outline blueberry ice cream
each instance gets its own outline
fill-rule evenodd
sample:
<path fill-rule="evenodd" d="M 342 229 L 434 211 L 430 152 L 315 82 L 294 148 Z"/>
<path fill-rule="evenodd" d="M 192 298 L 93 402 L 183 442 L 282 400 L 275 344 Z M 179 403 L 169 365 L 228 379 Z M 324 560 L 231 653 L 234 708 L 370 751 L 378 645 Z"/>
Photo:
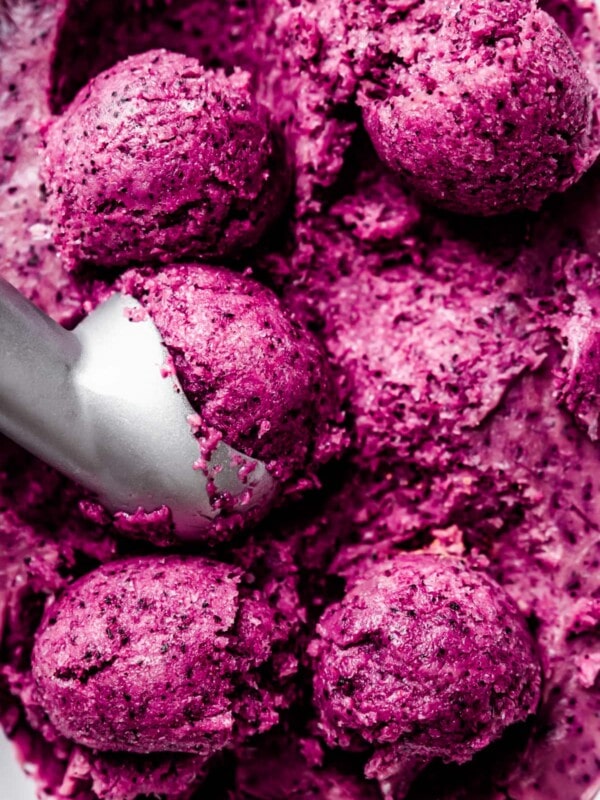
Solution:
<path fill-rule="evenodd" d="M 364 569 L 341 602 L 328 608 L 317 625 L 318 638 L 313 642 L 315 704 L 319 712 L 320 726 L 328 743 L 347 749 L 367 749 L 370 754 L 366 775 L 384 781 L 411 777 L 412 770 L 437 757 L 458 763 L 472 759 L 474 753 L 501 735 L 507 725 L 524 720 L 537 706 L 540 687 L 540 669 L 533 643 L 518 609 L 504 591 L 487 577 L 470 570 L 457 558 L 425 554 L 405 554 Z"/>
<path fill-rule="evenodd" d="M 47 610 L 37 634 L 32 656 L 32 672 L 41 704 L 56 729 L 66 738 L 96 750 L 142 753 L 163 752 L 192 752 L 208 757 L 243 736 L 270 728 L 278 719 L 278 709 L 285 704 L 283 690 L 262 685 L 261 671 L 282 628 L 269 626 L 270 612 L 267 599 L 258 592 L 244 592 L 238 570 L 202 559 L 171 556 L 132 559 L 105 565 L 76 582 Z"/>
<path fill-rule="evenodd" d="M 230 445 L 266 462 L 271 473 L 290 489 L 294 482 L 306 483 L 315 469 L 343 449 L 345 434 L 340 426 L 341 414 L 329 365 L 319 342 L 293 315 L 289 314 L 272 292 L 253 279 L 216 267 L 189 265 L 172 265 L 159 270 L 133 270 L 124 274 L 117 285 L 121 291 L 138 299 L 157 327 L 172 358 L 172 365 L 190 402 L 200 418 L 200 430 L 213 429 Z"/>
<path fill-rule="evenodd" d="M 153 319 L 171 355 L 168 363 L 195 406 L 195 431 L 209 443 L 222 439 L 265 462 L 283 488 L 276 509 L 255 529 L 187 547 L 153 537 L 149 516 L 124 521 L 93 513 L 76 486 L 4 439 L 0 440 L 0 723 L 43 795 L 51 800 L 195 800 L 276 800 L 315 797 L 331 800 L 593 800 L 600 789 L 599 619 L 598 334 L 600 258 L 598 149 L 600 32 L 595 8 L 586 0 L 447 3 L 365 0 L 263 0 L 250 4 L 214 0 L 25 2 L 0 7 L 2 275 L 58 322 L 71 327 L 115 289 L 130 292 Z"/>
<path fill-rule="evenodd" d="M 470 3 L 445 11 L 445 4 L 434 2 L 412 8 L 405 25 L 398 25 L 387 43 L 397 65 L 379 71 L 362 86 L 360 102 L 367 130 L 379 155 L 390 168 L 401 173 L 406 182 L 431 202 L 454 211 L 472 214 L 497 214 L 524 208 L 537 209 L 550 193 L 562 191 L 577 180 L 593 161 L 598 147 L 593 144 L 593 88 L 574 49 L 555 21 L 543 11 L 526 8 L 528 4 Z"/>
<path fill-rule="evenodd" d="M 252 96 L 249 74 L 239 70 L 227 76 L 222 70 L 207 70 L 195 59 L 157 49 L 132 57 L 97 77 L 80 92 L 68 109 L 49 126 L 45 156 L 45 177 L 56 240 L 67 266 L 87 262 L 106 268 L 132 263 L 165 262 L 179 257 L 222 256 L 255 244 L 284 204 L 287 181 L 285 160 L 267 112 Z"/>

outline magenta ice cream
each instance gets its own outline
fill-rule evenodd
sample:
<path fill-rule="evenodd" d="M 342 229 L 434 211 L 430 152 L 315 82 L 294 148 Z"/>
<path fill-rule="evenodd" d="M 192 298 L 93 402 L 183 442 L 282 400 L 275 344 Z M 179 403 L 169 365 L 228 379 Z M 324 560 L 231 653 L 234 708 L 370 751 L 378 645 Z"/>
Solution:
<path fill-rule="evenodd" d="M 40 790 L 45 789 L 48 796 L 116 800 L 135 800 L 141 793 L 180 799 L 189 797 L 207 776 L 206 753 L 156 752 L 145 754 L 93 751 L 61 736 L 44 711 L 31 671 L 31 652 L 35 631 L 40 625 L 45 599 L 60 597 L 71 582 L 64 575 L 80 575 L 94 565 L 114 559 L 117 545 L 113 537 L 73 514 L 66 499 L 59 506 L 53 499 L 65 492 L 59 477 L 40 465 L 26 465 L 17 453 L 6 462 L 12 478 L 2 481 L 1 505 L 18 506 L 30 519 L 8 512 L 0 518 L 0 572 L 3 584 L 0 636 L 9 653 L 1 664 L 0 719 L 4 730 L 14 741 L 22 757 L 30 762 Z M 249 542 L 233 553 L 235 564 L 224 565 L 193 556 L 186 561 L 206 566 L 199 580 L 213 579 L 208 589 L 213 610 L 198 604 L 193 607 L 209 626 L 217 626 L 214 592 L 235 614 L 235 631 L 223 632 L 229 646 L 214 653 L 216 666 L 244 665 L 243 690 L 231 672 L 223 677 L 222 690 L 236 682 L 229 701 L 233 727 L 229 732 L 236 742 L 255 732 L 255 722 L 268 728 L 296 695 L 295 678 L 297 667 L 294 644 L 304 616 L 296 590 L 296 571 L 285 544 Z M 177 647 L 161 653 L 163 641 L 155 653 L 167 672 L 163 679 L 181 687 L 189 680 L 179 672 L 171 656 L 197 658 Z M 185 636 L 185 630 L 199 630 L 191 618 L 169 627 L 165 636 Z M 190 582 L 171 588 L 171 598 L 178 602 L 177 610 L 171 605 L 171 613 L 184 613 L 177 591 L 189 598 Z M 119 707 L 103 697 L 98 699 L 106 718 Z M 152 606 L 141 602 L 135 619 L 148 621 Z M 120 635 L 111 641 L 103 627 L 106 639 L 125 655 Z M 207 684 L 202 693 L 196 686 L 192 703 L 206 696 Z M 156 581 L 154 589 L 163 599 L 164 581 Z M 78 619 L 82 626 L 93 625 L 91 614 Z M 152 556 L 133 560 L 165 563 L 161 558 Z M 131 564 L 132 558 L 112 564 L 118 574 L 117 565 Z M 186 562 L 185 558 L 172 557 L 166 561 Z M 171 692 L 168 708 L 175 711 Z M 94 570 L 81 580 L 94 579 Z M 198 642 L 194 640 L 192 653 L 197 653 Z M 137 586 L 141 571 L 135 570 Z M 165 705 L 158 695 L 152 699 Z M 51 528 L 44 524 L 52 517 Z"/>
<path fill-rule="evenodd" d="M 365 127 L 383 161 L 430 202 L 461 213 L 496 214 L 523 208 L 538 208 L 546 196 L 569 187 L 592 165 L 598 153 L 598 117 L 594 106 L 598 79 L 585 15 L 594 10 L 584 3 L 543 4 L 543 11 L 531 2 L 468 2 L 456 7 L 434 0 L 425 3 L 336 0 L 297 3 L 275 0 L 262 4 L 263 28 L 258 40 L 264 70 L 261 74 L 261 94 L 287 133 L 289 150 L 294 152 L 297 170 L 297 206 L 299 213 L 320 208 L 329 198 L 329 189 L 350 162 L 363 156 L 365 147 L 353 108 L 360 106 Z"/>
<path fill-rule="evenodd" d="M 589 304 L 580 302 L 576 313 L 566 326 L 567 351 L 559 372 L 560 394 L 564 406 L 574 417 L 577 423 L 593 442 L 598 442 L 600 417 L 600 330 L 595 319 L 595 313 Z"/>
<path fill-rule="evenodd" d="M 339 764 L 323 764 L 324 752 L 317 741 L 310 738 L 290 735 L 282 730 L 262 738 L 259 742 L 241 748 L 238 752 L 235 771 L 235 786 L 231 796 L 231 800 L 306 800 L 313 797 L 322 800 L 378 800 L 379 796 L 376 784 L 362 779 L 346 767 L 342 769 Z"/>
<path fill-rule="evenodd" d="M 229 566 L 197 558 L 167 557 L 137 558 L 105 565 L 71 586 L 47 610 L 36 637 L 32 658 L 32 672 L 41 704 L 61 736 L 92 749 L 138 753 L 165 752 L 192 752 L 206 757 L 244 737 L 267 729 L 277 722 L 279 709 L 285 705 L 285 692 L 277 684 L 277 669 L 269 682 L 265 668 L 275 644 L 285 640 L 281 632 L 294 626 L 294 618 L 274 624 L 267 598 L 257 590 L 246 591 L 240 584 L 242 574 Z"/>
<path fill-rule="evenodd" d="M 273 292 L 249 277 L 238 275 L 229 270 L 209 266 L 173 265 L 160 270 L 134 270 L 126 273 L 116 284 L 120 290 L 136 298 L 151 317 L 171 355 L 174 369 L 190 402 L 201 418 L 202 426 L 216 430 L 228 444 L 266 462 L 271 473 L 290 488 L 292 481 L 307 483 L 314 469 L 341 451 L 346 437 L 340 426 L 341 415 L 331 372 L 320 342 L 292 315 L 288 313 Z"/>
<path fill-rule="evenodd" d="M 226 632 L 195 603 L 190 613 L 212 665 L 206 703 L 229 699 L 232 724 L 221 732 L 225 744 L 206 760 L 206 750 L 176 753 L 150 741 L 154 729 L 177 747 L 194 739 L 194 724 L 183 716 L 188 652 L 152 650 L 152 633 L 182 640 L 184 633 L 133 608 L 120 623 L 126 631 L 140 623 L 140 638 L 110 640 L 116 660 L 72 689 L 86 693 L 118 672 L 135 644 L 152 654 L 176 689 L 161 723 L 135 679 L 136 713 L 148 752 L 93 750 L 60 734 L 44 709 L 32 672 L 32 650 L 43 616 L 120 562 L 158 560 L 146 518 L 134 520 L 143 543 L 122 538 L 111 520 L 81 516 L 74 486 L 3 440 L 0 445 L 0 721 L 45 796 L 53 800 L 138 800 L 140 795 L 169 800 L 279 800 L 284 798 L 455 800 L 592 800 L 600 788 L 598 581 L 600 519 L 597 434 L 598 168 L 561 194 L 595 159 L 598 136 L 598 30 L 593 6 L 587 0 L 462 4 L 328 0 L 265 0 L 251 4 L 198 0 L 169 2 L 44 0 L 2 8 L 0 35 L 4 47 L 0 85 L 2 274 L 55 318 L 70 326 L 107 294 L 126 285 L 153 317 L 171 351 L 172 367 L 197 401 L 202 435 L 229 437 L 243 452 L 260 453 L 289 488 L 312 488 L 300 498 L 288 496 L 259 529 L 192 555 L 170 540 L 169 563 L 201 562 L 234 577 L 220 584 L 195 575 L 236 618 Z M 235 218 L 244 236 L 217 263 L 253 268 L 253 279 L 193 262 L 185 219 L 171 220 L 169 245 L 149 263 L 150 236 L 140 241 L 136 266 L 118 279 L 121 254 L 101 240 L 85 271 L 58 257 L 52 193 L 42 183 L 43 135 L 71 114 L 102 70 L 116 82 L 129 56 L 164 48 L 194 62 L 198 82 L 216 79 L 251 100 L 248 112 L 279 159 L 279 130 L 288 167 L 268 175 L 291 181 L 290 203 L 271 195 L 268 230 L 250 231 L 254 202 L 211 222 L 213 233 Z M 395 103 L 409 121 L 413 104 L 427 112 L 414 122 L 416 145 L 401 151 L 415 175 L 397 170 L 368 121 L 368 105 L 385 116 Z M 67 656 L 75 675 L 86 675 L 86 653 L 72 628 L 36 670 Z M 105 734 L 114 709 L 119 740 L 135 738 L 136 724 L 99 696 L 97 732 Z M 441 213 L 436 205 L 477 214 L 538 205 L 549 193 L 541 211 L 484 220 Z M 79 631 L 101 631 L 86 599 L 75 610 Z M 401 149 L 409 133 L 390 116 L 385 142 Z M 190 586 L 165 575 L 160 582 L 185 607 Z M 171 154 L 201 152 L 203 138 L 177 139 Z M 207 104 L 227 127 L 231 110 L 206 91 Z M 159 177 L 163 165 L 134 158 L 139 175 Z M 318 691 L 312 700 L 309 643 L 316 649 Z M 338 678 L 347 664 L 361 666 L 357 686 Z M 400 696 L 407 676 L 419 687 L 389 709 L 389 697 Z M 426 595 L 445 595 L 438 625 Z M 358 633 L 342 651 L 342 621 Z M 408 602 L 403 563 L 420 600 Z M 342 460 L 324 463 L 348 439 L 352 443 Z M 452 711 L 461 692 L 478 704 Z M 423 176 L 418 171 L 437 149 L 442 155 Z M 237 194 L 211 184 L 225 205 Z M 422 565 L 461 564 L 458 574 Z M 147 124 L 139 135 L 149 142 L 155 130 Z M 161 200 L 179 202 L 175 186 Z M 173 120 L 181 122 L 179 90 Z M 149 202 L 139 220 L 150 225 Z"/>
<path fill-rule="evenodd" d="M 501 736 L 505 728 L 535 712 L 540 692 L 540 667 L 529 632 L 515 604 L 499 585 L 455 558 L 414 553 L 398 555 L 394 559 L 364 568 L 341 602 L 327 609 L 317 625 L 318 638 L 311 645 L 314 669 L 314 699 L 325 740 L 333 746 L 370 752 L 366 775 L 383 781 L 409 778 L 412 770 L 438 757 L 446 761 L 467 762 L 479 750 Z"/>
<path fill-rule="evenodd" d="M 477 230 L 463 221 L 446 221 L 423 214 L 415 221 L 414 206 L 388 178 L 365 178 L 326 215 L 303 229 L 303 242 L 294 259 L 306 282 L 287 293 L 302 315 L 322 321 L 322 333 L 334 362 L 344 366 L 350 414 L 356 421 L 357 445 L 341 487 L 337 485 L 305 526 L 304 565 L 312 570 L 313 601 L 318 614 L 327 590 L 323 564 L 331 580 L 349 572 L 355 562 L 431 542 L 436 551 L 465 557 L 479 569 L 494 577 L 528 618 L 544 668 L 543 701 L 524 729 L 507 730 L 501 741 L 487 747 L 461 768 L 434 764 L 419 780 L 411 797 L 442 800 L 494 798 L 505 785 L 516 800 L 576 800 L 594 793 L 599 778 L 594 756 L 598 749 L 597 637 L 595 633 L 598 557 L 597 446 L 564 406 L 565 374 L 578 359 L 597 310 L 597 257 L 581 245 L 581 236 L 593 243 L 594 223 L 581 229 L 573 222 L 597 195 L 597 172 L 576 195 L 570 193 L 531 227 L 524 221 L 478 223 Z"/>
<path fill-rule="evenodd" d="M 379 69 L 361 87 L 360 98 L 365 126 L 381 159 L 426 199 L 449 210 L 472 214 L 497 214 L 524 208 L 537 209 L 547 196 L 570 186 L 589 168 L 598 151 L 593 139 L 593 89 L 577 54 L 556 22 L 543 11 L 530 9 L 526 3 L 466 3 L 455 9 L 436 1 L 417 5 L 381 46 L 393 55 L 393 66 Z"/>
<path fill-rule="evenodd" d="M 283 155 L 266 110 L 252 96 L 249 74 L 238 70 L 227 76 L 222 70 L 208 70 L 192 58 L 158 49 L 132 57 L 94 78 L 49 127 L 45 157 L 45 178 L 56 241 L 68 267 L 84 261 L 105 268 L 135 263 L 162 262 L 184 257 L 230 255 L 257 242 L 284 204 L 288 180 Z"/>
<path fill-rule="evenodd" d="M 191 754 L 164 754 L 136 755 L 116 753 L 95 753 L 74 747 L 66 773 L 62 777 L 61 791 L 71 796 L 100 797 L 110 800 L 137 800 L 142 796 L 160 795 L 178 800 L 187 800 L 195 796 L 203 785 L 207 770 L 203 757 Z"/>

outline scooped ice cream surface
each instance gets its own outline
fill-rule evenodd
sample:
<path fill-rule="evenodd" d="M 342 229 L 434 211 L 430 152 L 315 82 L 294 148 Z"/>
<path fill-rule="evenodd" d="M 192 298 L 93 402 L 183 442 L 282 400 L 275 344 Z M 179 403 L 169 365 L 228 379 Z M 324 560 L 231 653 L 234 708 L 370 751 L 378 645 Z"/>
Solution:
<path fill-rule="evenodd" d="M 384 780 L 440 757 L 446 761 L 464 762 L 500 735 L 507 726 L 534 713 L 540 694 L 540 669 L 533 642 L 518 609 L 502 588 L 488 577 L 473 571 L 457 558 L 420 553 L 409 553 L 363 568 L 342 601 L 326 610 L 317 627 L 318 638 L 313 642 L 315 703 L 320 716 L 320 727 L 328 743 L 345 749 L 368 750 L 372 755 L 365 774 Z"/>
<path fill-rule="evenodd" d="M 47 611 L 37 635 L 32 658 L 33 673 L 41 703 L 57 730 L 65 737 L 93 749 L 137 753 L 164 752 L 191 752 L 207 757 L 246 736 L 271 728 L 278 720 L 278 710 L 285 705 L 285 694 L 278 682 L 276 665 L 271 676 L 261 670 L 271 659 L 274 644 L 285 641 L 297 620 L 279 614 L 276 622 L 267 597 L 242 585 L 238 568 L 196 557 L 169 556 L 136 558 L 104 565 L 73 584 Z"/>
<path fill-rule="evenodd" d="M 339 426 L 341 417 L 330 369 L 323 350 L 315 337 L 289 313 L 271 291 L 254 280 L 221 268 L 189 265 L 173 265 L 158 271 L 144 269 L 128 271 L 118 282 L 120 290 L 137 298 L 154 322 L 172 356 L 174 368 L 191 403 L 206 426 L 216 430 L 228 444 L 266 462 L 273 475 L 283 482 L 306 479 L 314 468 L 341 451 L 345 438 Z"/>
<path fill-rule="evenodd" d="M 0 605 L 0 719 L 42 792 L 53 800 L 133 800 L 139 794 L 182 800 L 195 796 L 287 797 L 300 792 L 379 796 L 378 784 L 357 778 L 367 762 L 387 794 L 399 800 L 413 774 L 393 772 L 407 756 L 424 762 L 437 751 L 443 758 L 474 758 L 463 765 L 432 762 L 410 789 L 411 800 L 583 800 L 600 789 L 598 711 L 599 507 L 597 421 L 598 173 L 544 206 L 543 212 L 490 221 L 451 217 L 419 204 L 403 176 L 386 169 L 364 132 L 356 96 L 383 103 L 396 76 L 399 31 L 409 43 L 423 36 L 425 77 L 431 77 L 430 29 L 450 24 L 448 3 L 281 0 L 250 4 L 197 0 L 167 3 L 101 0 L 94 4 L 44 1 L 0 4 L 2 57 L 0 206 L 4 227 L 1 273 L 57 320 L 72 324 L 83 315 L 89 274 L 112 292 L 115 273 L 103 257 L 94 270 L 66 270 L 51 237 L 56 224 L 40 173 L 41 135 L 88 78 L 135 52 L 159 46 L 179 50 L 204 64 L 204 76 L 222 66 L 237 81 L 235 64 L 252 72 L 251 87 L 283 130 L 295 180 L 295 196 L 279 235 L 263 238 L 252 259 L 259 281 L 275 286 L 298 321 L 322 338 L 334 363 L 336 388 L 347 403 L 346 431 L 355 437 L 347 462 L 320 473 L 323 487 L 305 502 L 279 509 L 261 540 L 242 560 L 243 580 L 225 581 L 220 600 L 257 589 L 255 613 L 237 616 L 247 629 L 245 655 L 263 645 L 261 678 L 289 675 L 295 691 L 305 690 L 285 624 L 276 645 L 268 631 L 294 614 L 295 593 L 269 591 L 256 567 L 266 542 L 281 536 L 293 541 L 311 621 L 326 613 L 316 647 L 324 649 L 322 677 L 332 677 L 332 698 L 311 705 L 308 693 L 271 732 L 280 749 L 242 732 L 242 715 L 235 713 L 230 743 L 208 762 L 202 752 L 95 752 L 60 735 L 43 709 L 31 672 L 31 650 L 45 603 L 60 604 L 82 575 L 151 544 L 132 543 L 77 514 L 77 492 L 50 470 L 0 440 Z M 339 619 L 353 618 L 360 636 L 376 613 L 375 593 L 364 596 L 365 609 L 338 603 L 341 582 L 361 557 L 380 558 L 428 543 L 449 560 L 461 553 L 480 581 L 488 574 L 481 611 L 473 608 L 460 576 L 435 578 L 461 609 L 440 608 L 444 624 L 433 628 L 422 604 L 406 605 L 426 617 L 435 649 L 422 674 L 406 646 L 395 648 L 422 683 L 424 701 L 440 687 L 431 739 L 414 725 L 394 744 L 375 741 L 377 730 L 349 713 L 335 735 L 348 736 L 358 750 L 323 747 L 323 763 L 290 754 L 283 736 L 304 737 L 316 711 L 331 714 L 353 700 L 337 682 Z M 216 313 L 211 349 L 194 341 L 186 351 L 186 324 L 205 325 L 202 296 L 238 315 L 215 290 L 186 288 L 161 311 L 159 297 L 171 280 L 186 286 L 183 263 L 161 285 L 152 270 L 136 269 L 124 278 L 155 316 L 164 336 L 173 331 L 173 366 L 214 416 L 205 422 L 243 447 L 251 416 L 219 387 L 218 396 L 237 410 L 217 423 L 219 404 L 203 393 L 202 357 L 253 391 L 250 368 L 229 360 L 232 350 L 217 350 L 222 328 Z M 576 134 L 582 118 L 581 72 L 550 22 L 519 44 L 511 34 L 542 18 L 528 2 L 485 2 L 479 7 L 502 22 L 478 48 L 493 59 L 514 49 L 536 88 L 567 78 L 556 102 L 536 94 L 541 112 L 572 108 L 555 132 L 566 135 L 556 152 L 575 177 L 594 154 Z M 586 0 L 546 1 L 539 6 L 559 22 L 593 84 L 600 43 L 593 7 Z M 487 640 L 492 654 L 503 648 L 509 668 L 534 675 L 518 702 L 509 684 L 497 698 L 464 672 L 485 662 Z M 415 618 L 394 615 L 386 606 L 381 611 L 383 636 L 352 640 L 344 655 L 364 667 L 364 652 L 377 646 L 390 685 L 400 677 L 387 666 L 389 632 L 413 631 L 414 651 L 423 644 Z M 510 637 L 499 623 L 517 613 L 502 592 L 507 591 L 526 616 L 545 670 L 538 712 L 497 739 L 505 720 L 485 713 L 487 700 L 506 704 L 507 720 L 521 718 L 535 702 L 537 668 L 520 614 Z M 524 99 L 511 63 L 504 72 L 490 61 L 489 76 L 514 76 L 517 94 L 490 115 L 490 151 L 521 153 L 530 134 L 499 140 L 496 134 Z M 421 98 L 438 121 L 461 80 L 484 92 L 477 68 L 452 75 L 441 60 L 438 83 Z M 467 738 L 451 715 L 450 660 L 437 657 L 439 647 L 461 643 L 453 684 L 482 705 L 466 714 Z M 531 191 L 560 188 L 543 153 L 532 143 L 522 158 L 532 167 Z M 487 206 L 527 199 L 508 183 L 489 182 L 479 195 Z M 365 706 L 387 711 L 371 658 L 363 672 Z M 283 469 L 278 441 L 264 434 L 249 443 Z M 488 153 L 482 141 L 474 147 L 470 112 L 445 131 L 468 133 L 469 155 Z M 474 214 L 473 179 L 485 180 L 477 169 L 453 200 Z M 273 696 L 259 680 L 243 728 L 254 734 L 256 703 Z M 484 614 L 480 654 L 459 630 Z M 118 660 L 81 684 L 73 678 L 74 690 L 87 690 L 118 667 Z M 454 152 L 426 181 L 439 189 L 445 170 L 457 167 Z M 405 717 L 390 716 L 385 729 L 407 725 L 416 704 L 407 701 Z M 223 635 L 194 607 L 196 623 L 220 641 Z M 286 394 L 283 358 L 269 383 Z M 300 452 L 286 424 L 284 461 Z M 549 59 L 545 73 L 535 50 L 536 35 Z M 246 366 L 265 344 L 261 338 L 244 355 Z M 425 130 L 411 156 L 427 154 Z M 122 717 L 119 734 L 128 737 L 135 724 Z M 501 683 L 498 659 L 485 677 Z M 73 670 L 86 665 L 84 649 L 73 657 Z M 331 735 L 329 716 L 322 718 L 321 738 Z M 274 398 L 265 391 L 258 421 Z M 362 575 L 355 586 L 386 582 Z M 182 710 L 180 691 L 166 713 Z M 215 557 L 238 560 L 222 545 Z M 181 729 L 194 738 L 194 726 L 184 718 Z M 473 97 L 460 99 L 463 110 L 473 111 Z M 466 31 L 477 38 L 477 14 Z M 261 765 L 274 762 L 270 776 L 261 774 Z M 412 66 L 403 79 L 419 83 Z M 437 7 L 442 20 L 421 12 Z M 252 668 L 242 675 L 243 697 Z M 132 648 L 115 641 L 115 654 Z"/>
<path fill-rule="evenodd" d="M 425 198 L 442 207 L 461 213 L 491 215 L 527 208 L 538 209 L 546 197 L 571 185 L 593 164 L 599 148 L 593 137 L 593 88 L 574 49 L 555 21 L 543 11 L 529 9 L 526 3 L 468 2 L 451 9 L 436 0 L 429 0 L 409 11 L 407 22 L 396 26 L 386 46 L 394 52 L 393 67 L 376 70 L 374 79 L 366 79 L 360 97 L 365 125 L 382 160 Z"/>
<path fill-rule="evenodd" d="M 206 69 L 191 57 L 156 49 L 127 59 L 94 78 L 77 96 L 66 112 L 49 126 L 45 159 L 45 176 L 56 239 L 68 267 L 84 261 L 103 268 L 205 255 L 221 256 L 255 244 L 282 207 L 289 181 L 280 144 L 271 127 L 268 112 L 252 98 L 249 74 L 238 70 L 230 74 Z"/>

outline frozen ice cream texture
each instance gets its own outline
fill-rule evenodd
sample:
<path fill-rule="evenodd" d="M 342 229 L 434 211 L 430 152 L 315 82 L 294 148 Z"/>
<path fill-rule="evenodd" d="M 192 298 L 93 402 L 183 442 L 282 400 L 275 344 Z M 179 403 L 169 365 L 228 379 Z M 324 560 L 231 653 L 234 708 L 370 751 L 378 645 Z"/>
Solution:
<path fill-rule="evenodd" d="M 123 292 L 136 298 L 151 317 L 172 357 L 173 367 L 190 402 L 201 418 L 201 428 L 215 431 L 230 445 L 265 462 L 274 477 L 288 485 L 305 478 L 319 465 L 340 452 L 344 442 L 340 426 L 339 404 L 327 358 L 318 340 L 287 311 L 273 292 L 256 281 L 224 268 L 188 264 L 168 266 L 160 270 L 138 269 L 126 272 L 116 284 Z"/>
<path fill-rule="evenodd" d="M 45 177 L 49 198 L 49 212 L 55 228 L 55 239 L 68 266 L 86 262 L 102 268 L 170 261 L 179 258 L 229 255 L 256 243 L 282 207 L 289 182 L 281 145 L 270 123 L 269 113 L 252 97 L 249 74 L 238 69 L 231 74 L 205 69 L 196 59 L 158 49 L 133 56 L 94 78 L 78 95 L 65 112 L 50 124 L 45 155 Z"/>
<path fill-rule="evenodd" d="M 242 585 L 240 569 L 198 557 L 148 556 L 106 564 L 73 584 L 48 609 L 37 634 L 31 664 L 40 701 L 55 728 L 67 738 L 93 749 L 134 753 L 187 752 L 208 756 L 246 736 L 268 729 L 277 722 L 279 709 L 285 706 L 284 677 L 279 681 L 276 664 L 266 671 L 275 643 L 284 642 L 298 620 L 291 615 L 286 619 L 280 611 L 276 622 L 268 597 L 258 589 Z"/>
<path fill-rule="evenodd" d="M 114 290 L 130 293 L 152 319 L 171 354 L 168 362 L 198 412 L 192 422 L 208 453 L 219 439 L 263 461 L 282 487 L 282 503 L 268 520 L 236 541 L 224 534 L 192 554 L 170 539 L 168 556 L 154 555 L 149 516 L 103 521 L 78 514 L 76 487 L 4 441 L 0 445 L 0 565 L 7 582 L 0 599 L 0 721 L 51 800 L 136 800 L 140 794 L 168 800 L 283 800 L 289 798 L 417 800 L 586 800 L 600 789 L 598 711 L 598 385 L 598 274 L 596 169 L 569 191 L 598 153 L 598 22 L 587 0 L 485 0 L 450 4 L 437 0 L 272 0 L 252 4 L 202 0 L 145 2 L 15 4 L 3 53 L 0 192 L 2 274 L 54 318 L 72 325 Z M 435 207 L 473 216 L 541 209 L 489 221 L 439 212 Z M 350 441 L 342 462 L 320 469 Z M 147 538 L 140 544 L 115 535 L 120 530 Z"/>
<path fill-rule="evenodd" d="M 109 299 L 99 303 L 72 332 L 66 332 L 0 277 L 0 327 L 6 346 L 0 361 L 4 375 L 1 387 L 0 430 L 93 493 L 83 506 L 99 519 L 97 504 L 107 509 L 122 532 L 151 531 L 150 540 L 170 545 L 176 538 L 197 540 L 249 525 L 267 513 L 279 488 L 299 481 L 336 451 L 335 394 L 324 352 L 313 337 L 290 317 L 273 294 L 255 282 L 223 269 L 180 264 L 157 273 L 128 273 L 120 280 L 121 294 L 108 289 Z M 229 444 L 233 439 L 248 452 L 259 451 L 265 460 L 253 460 Z M 32 373 L 37 375 L 37 395 L 30 392 Z M 48 405 L 62 412 L 48 415 Z"/>
<path fill-rule="evenodd" d="M 427 200 L 449 210 L 466 214 L 491 215 L 522 209 L 537 210 L 547 197 L 570 186 L 591 166 L 599 150 L 593 131 L 593 89 L 580 60 L 563 31 L 548 14 L 528 3 L 471 2 L 449 7 L 435 0 L 416 5 L 388 44 L 394 55 L 391 66 L 362 85 L 360 100 L 365 126 L 381 159 Z"/>
<path fill-rule="evenodd" d="M 459 558 L 421 553 L 408 553 L 362 568 L 343 599 L 326 610 L 317 626 L 317 637 L 311 645 L 314 671 L 314 699 L 324 737 L 330 745 L 370 753 L 366 776 L 384 780 L 408 774 L 437 757 L 447 761 L 463 762 L 501 735 L 508 725 L 522 720 L 535 711 L 540 695 L 540 667 L 532 639 L 517 607 L 501 587 L 485 575 L 468 568 Z"/>

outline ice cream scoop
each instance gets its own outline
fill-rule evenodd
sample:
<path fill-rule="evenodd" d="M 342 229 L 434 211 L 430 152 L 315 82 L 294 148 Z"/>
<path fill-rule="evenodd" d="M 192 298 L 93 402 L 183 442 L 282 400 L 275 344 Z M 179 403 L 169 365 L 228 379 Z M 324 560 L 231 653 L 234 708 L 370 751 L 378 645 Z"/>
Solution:
<path fill-rule="evenodd" d="M 231 74 L 205 68 L 194 58 L 161 50 L 153 50 L 127 58 L 91 80 L 67 109 L 48 126 L 43 179 L 48 189 L 48 207 L 56 244 L 67 268 L 86 262 L 102 270 L 133 264 L 168 263 L 175 259 L 231 255 L 256 244 L 283 209 L 291 180 L 282 147 L 267 109 L 254 99 L 249 73 L 236 69 Z"/>
<path fill-rule="evenodd" d="M 540 667 L 534 644 L 522 614 L 504 589 L 484 574 L 477 571 L 459 558 L 422 553 L 401 553 L 380 562 L 359 564 L 343 600 L 328 607 L 317 626 L 317 637 L 309 646 L 314 672 L 314 702 L 319 714 L 319 727 L 328 745 L 370 754 L 364 775 L 380 781 L 384 796 L 400 800 L 418 771 L 437 757 L 448 762 L 464 763 L 500 736 L 509 725 L 525 720 L 536 708 L 540 694 Z"/>
<path fill-rule="evenodd" d="M 271 591 L 271 576 L 248 583 L 239 567 L 195 556 L 154 555 L 121 560 L 104 565 L 81 578 L 49 606 L 36 635 L 31 665 L 39 701 L 57 730 L 68 739 L 95 750 L 131 753 L 195 753 L 205 758 L 272 728 L 294 695 L 292 680 L 298 664 L 292 654 L 282 660 L 278 651 L 283 645 L 293 649 L 292 636 L 297 632 L 302 613 L 291 584 L 284 603 L 274 608 L 278 596 Z"/>
<path fill-rule="evenodd" d="M 452 212 L 489 216 L 526 209 L 538 210 L 546 198 L 573 185 L 597 159 L 598 147 L 593 110 L 594 90 L 578 54 L 554 19 L 544 11 L 508 2 L 470 2 L 453 6 L 433 0 L 417 6 L 396 37 L 382 45 L 383 52 L 394 52 L 395 58 L 385 77 L 366 81 L 360 97 L 365 127 L 382 161 L 423 198 Z M 432 33 L 421 20 L 435 20 Z"/>
<path fill-rule="evenodd" d="M 257 517 L 268 508 L 277 486 L 263 464 L 220 441 L 203 453 L 193 430 L 194 413 L 170 365 L 170 357 L 150 316 L 132 296 L 116 293 L 94 310 L 72 331 L 67 331 L 37 309 L 6 281 L 0 279 L 0 431 L 92 492 L 109 511 L 133 513 L 168 508 L 176 535 L 185 539 L 201 538 L 221 516 L 224 505 L 230 513 Z"/>

